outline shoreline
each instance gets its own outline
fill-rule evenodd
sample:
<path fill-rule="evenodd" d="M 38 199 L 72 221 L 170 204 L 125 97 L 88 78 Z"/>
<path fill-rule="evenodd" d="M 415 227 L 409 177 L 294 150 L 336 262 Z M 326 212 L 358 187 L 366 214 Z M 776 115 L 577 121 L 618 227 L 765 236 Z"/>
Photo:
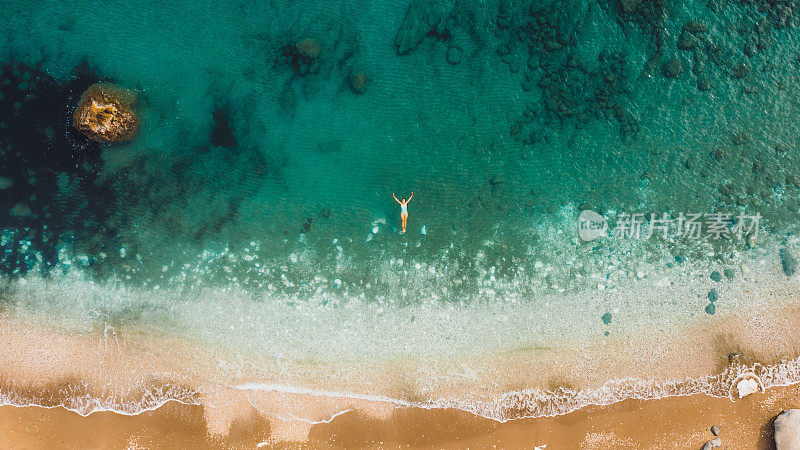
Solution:
<path fill-rule="evenodd" d="M 107 414 L 130 417 L 146 417 L 158 411 L 185 410 L 199 408 L 202 412 L 202 428 L 212 441 L 226 439 L 242 422 L 256 417 L 269 422 L 269 442 L 304 442 L 312 438 L 321 425 L 337 424 L 356 413 L 360 420 L 371 422 L 390 419 L 403 411 L 412 410 L 423 416 L 466 415 L 493 427 L 527 421 L 562 420 L 591 411 L 614 410 L 631 401 L 649 403 L 703 397 L 705 402 L 719 402 L 738 403 L 784 390 L 795 392 L 794 397 L 800 404 L 800 358 L 785 360 L 777 364 L 753 362 L 750 356 L 739 355 L 724 372 L 695 379 L 688 378 L 683 380 L 626 378 L 609 380 L 596 389 L 572 389 L 564 385 L 548 391 L 536 388 L 503 393 L 493 404 L 506 416 L 486 414 L 468 403 L 442 401 L 429 403 L 369 394 L 323 390 L 296 386 L 247 383 L 229 385 L 211 384 L 207 378 L 205 384 L 197 385 L 187 379 L 185 386 L 161 384 L 157 381 L 118 392 L 139 392 L 139 397 L 150 402 L 141 403 L 138 410 L 104 407 L 97 397 L 93 398 L 87 378 L 61 376 L 52 382 L 35 383 L 20 387 L 18 383 L 0 385 L 0 409 L 15 408 L 22 410 L 43 409 L 73 414 L 85 418 Z M 760 391 L 738 400 L 733 390 L 741 375 L 757 374 Z M 90 410 L 71 409 L 59 404 L 70 400 L 66 395 L 77 392 L 83 405 L 90 405 Z M 546 413 L 531 407 L 542 403 L 556 405 Z M 137 398 L 117 399 L 123 405 L 137 404 Z M 176 393 L 187 396 L 184 401 L 168 397 Z M 85 387 L 84 391 L 75 390 L 75 385 Z M 2 378 L 9 380 L 7 372 Z"/>
<path fill-rule="evenodd" d="M 223 434 L 210 433 L 207 426 L 207 414 L 203 406 L 168 402 L 156 409 L 133 415 L 126 415 L 110 412 L 96 412 L 84 417 L 60 407 L 51 408 L 0 406 L 0 443 L 21 447 L 94 446 L 109 448 L 146 448 L 154 446 L 192 446 L 196 448 L 255 447 L 280 448 L 310 445 L 316 448 L 356 447 L 391 448 L 402 446 L 452 448 L 499 446 L 521 448 L 583 448 L 596 449 L 624 446 L 655 448 L 698 448 L 714 437 L 709 429 L 713 425 L 720 426 L 723 445 L 729 448 L 772 448 L 772 419 L 783 410 L 797 406 L 800 401 L 800 385 L 768 389 L 765 393 L 756 393 L 737 401 L 700 395 L 682 396 L 653 400 L 630 399 L 607 406 L 591 406 L 562 416 L 512 420 L 501 423 L 453 409 L 398 408 L 381 417 L 361 410 L 346 411 L 327 422 L 311 425 L 304 439 L 282 439 L 274 434 L 281 429 L 280 420 L 263 413 L 252 407 Z"/>
<path fill-rule="evenodd" d="M 194 335 L 171 334 L 161 328 L 142 328 L 133 323 L 71 325 L 58 315 L 36 314 L 23 308 L 0 313 L 0 337 L 12 351 L 0 356 L 0 404 L 64 406 L 84 414 L 100 409 L 130 413 L 162 406 L 165 400 L 177 399 L 203 408 L 204 426 L 212 436 L 226 436 L 233 425 L 256 412 L 271 418 L 271 432 L 278 440 L 303 441 L 317 424 L 330 423 L 356 409 L 373 418 L 387 418 L 402 408 L 453 409 L 499 423 L 531 417 L 561 417 L 589 408 L 606 408 L 631 398 L 648 401 L 697 394 L 729 399 L 739 377 L 755 375 L 761 389 L 800 383 L 800 323 L 792 319 L 800 314 L 796 280 L 785 277 L 777 263 L 761 257 L 731 281 L 716 283 L 690 274 L 672 273 L 661 280 L 640 280 L 604 298 L 589 299 L 591 305 L 626 300 L 635 310 L 620 313 L 610 336 L 565 340 L 562 346 L 528 345 L 531 329 L 523 326 L 531 313 L 527 304 L 501 310 L 512 318 L 492 324 L 493 328 L 519 330 L 521 338 L 512 347 L 487 344 L 434 358 L 428 353 L 400 359 L 390 352 L 380 358 L 369 358 L 379 343 L 388 342 L 385 329 L 372 334 L 371 312 L 348 326 L 363 326 L 354 342 L 329 359 L 309 358 L 315 349 L 305 349 L 290 358 L 274 358 L 279 337 L 269 343 L 270 333 L 256 333 L 265 343 L 238 348 L 239 335 L 229 343 L 207 340 L 208 334 Z M 662 305 L 669 311 L 691 312 L 711 286 L 721 290 L 723 307 L 717 313 L 677 326 L 674 319 L 657 320 Z M 458 330 L 458 324 L 476 315 L 487 321 L 495 316 L 464 308 L 460 310 L 445 306 L 418 316 L 443 321 Z M 28 283 L 12 294 L 39 305 L 47 295 L 67 295 L 70 285 Z M 215 299 L 214 305 L 231 309 L 259 306 L 289 313 L 284 309 L 237 299 L 235 293 Z M 79 300 L 95 296 L 102 300 L 103 286 L 81 283 L 72 295 Z M 397 342 L 395 351 L 409 352 L 417 343 L 413 334 L 408 342 Z M 317 335 L 299 336 L 300 329 L 279 338 L 315 341 Z M 388 311 L 381 320 L 389 325 L 410 308 L 406 311 Z M 450 335 L 442 332 L 431 345 L 442 346 Z M 336 320 L 321 313 L 318 325 Z M 232 322 L 214 325 L 232 328 Z M 407 322 L 405 333 L 415 331 Z M 241 314 L 254 314 L 245 308 Z"/>

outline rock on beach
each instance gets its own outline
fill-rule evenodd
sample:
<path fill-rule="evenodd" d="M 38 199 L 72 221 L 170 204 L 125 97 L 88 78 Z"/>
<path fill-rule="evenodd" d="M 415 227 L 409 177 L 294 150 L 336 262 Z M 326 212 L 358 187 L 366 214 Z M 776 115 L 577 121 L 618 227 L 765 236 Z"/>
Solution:
<path fill-rule="evenodd" d="M 790 409 L 783 412 L 777 416 L 774 422 L 774 437 L 777 450 L 791 450 L 800 449 L 800 409 Z"/>

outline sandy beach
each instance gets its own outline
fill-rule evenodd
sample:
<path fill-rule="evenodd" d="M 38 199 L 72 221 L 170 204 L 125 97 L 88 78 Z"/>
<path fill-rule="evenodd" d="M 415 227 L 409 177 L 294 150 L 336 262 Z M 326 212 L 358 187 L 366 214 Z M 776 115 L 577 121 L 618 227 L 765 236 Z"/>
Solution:
<path fill-rule="evenodd" d="M 680 333 L 652 330 L 641 340 L 630 334 L 557 348 L 531 347 L 460 360 L 443 358 L 435 364 L 422 358 L 374 360 L 357 364 L 345 361 L 258 361 L 257 355 L 242 356 L 226 348 L 127 326 L 82 331 L 60 328 L 25 317 L 4 316 L 0 322 L 0 337 L 10 351 L 0 356 L 3 369 L 0 375 L 0 439 L 14 447 L 59 448 L 245 447 L 307 443 L 312 447 L 482 447 L 610 448 L 629 446 L 644 448 L 692 448 L 712 438 L 708 427 L 718 425 L 729 448 L 762 448 L 769 439 L 770 420 L 782 410 L 797 406 L 800 388 L 792 385 L 800 379 L 798 305 L 793 284 L 782 282 L 775 266 L 769 266 L 738 284 L 726 284 L 731 300 L 750 304 L 682 329 Z M 690 297 L 697 288 L 676 282 L 651 292 L 666 299 Z M 737 383 L 744 377 L 754 377 L 760 391 L 738 401 Z M 287 385 L 281 371 L 290 371 L 295 382 Z M 622 290 L 618 296 L 635 295 Z"/>
<path fill-rule="evenodd" d="M 155 410 L 129 416 L 108 412 L 98 412 L 85 417 L 61 408 L 0 406 L 0 442 L 6 448 L 256 448 L 259 444 L 263 448 L 388 448 L 403 447 L 426 448 L 532 448 L 563 449 L 649 448 L 656 449 L 699 448 L 713 437 L 709 427 L 719 425 L 724 448 L 747 449 L 773 449 L 772 420 L 780 411 L 800 405 L 800 385 L 772 389 L 735 401 L 698 395 L 644 401 L 631 399 L 607 407 L 589 407 L 555 418 L 523 419 L 500 423 L 453 409 L 398 408 L 385 418 L 374 418 L 357 411 L 342 414 L 331 421 L 311 427 L 308 438 L 301 442 L 283 442 L 270 438 L 273 420 L 252 409 L 248 418 L 236 421 L 223 436 L 208 433 L 202 407 L 170 402 Z"/>

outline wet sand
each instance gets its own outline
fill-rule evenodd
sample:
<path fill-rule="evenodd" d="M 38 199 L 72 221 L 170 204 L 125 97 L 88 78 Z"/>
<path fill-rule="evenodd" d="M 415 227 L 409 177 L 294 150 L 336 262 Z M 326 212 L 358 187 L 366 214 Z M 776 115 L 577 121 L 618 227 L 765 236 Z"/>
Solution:
<path fill-rule="evenodd" d="M 724 447 L 742 449 L 773 449 L 772 421 L 782 410 L 800 406 L 800 385 L 770 389 L 736 401 L 699 395 L 645 401 L 629 399 L 606 407 L 589 407 L 555 418 L 522 419 L 501 423 L 453 409 L 396 408 L 387 418 L 373 418 L 358 411 L 352 411 L 338 416 L 328 423 L 313 425 L 305 442 L 278 442 L 270 440 L 272 419 L 252 410 L 248 418 L 235 421 L 226 435 L 213 435 L 207 431 L 203 407 L 170 402 L 155 410 L 131 416 L 108 412 L 97 412 L 84 417 L 62 408 L 0 406 L 0 444 L 5 447 L 28 448 L 253 448 L 261 444 L 263 448 L 307 446 L 314 448 L 392 447 L 485 448 L 495 446 L 507 448 L 532 448 L 546 445 L 548 449 L 583 448 L 591 449 L 618 448 L 699 448 L 713 436 L 710 431 L 712 424 L 720 427 Z"/>
<path fill-rule="evenodd" d="M 0 403 L 11 405 L 71 405 L 73 410 L 92 413 L 85 417 L 64 408 L 0 406 L 0 445 L 24 448 L 246 447 L 308 443 L 313 447 L 405 446 L 482 447 L 613 448 L 623 446 L 646 448 L 698 448 L 712 437 L 708 429 L 713 424 L 723 427 L 723 440 L 733 448 L 756 448 L 769 430 L 769 421 L 783 409 L 800 406 L 800 387 L 781 387 L 799 381 L 800 310 L 795 283 L 753 276 L 735 292 L 730 284 L 728 302 L 740 302 L 737 308 L 681 330 L 652 329 L 648 339 L 616 336 L 563 348 L 522 348 L 468 361 L 383 361 L 336 366 L 303 362 L 286 367 L 293 375 L 291 387 L 272 361 L 252 359 L 248 366 L 233 366 L 225 361 L 237 361 L 223 349 L 136 327 L 68 331 L 24 317 L 0 316 L 0 340 L 9 350 L 0 356 Z M 768 389 L 734 403 L 726 397 L 741 375 L 752 371 Z M 493 418 L 538 417 L 501 423 Z M 674 285 L 662 288 L 675 296 L 680 293 Z M 109 411 L 135 412 L 149 410 L 133 416 Z M 183 399 L 187 404 L 162 401 L 166 399 Z M 484 369 L 469 373 L 470 366 Z"/>

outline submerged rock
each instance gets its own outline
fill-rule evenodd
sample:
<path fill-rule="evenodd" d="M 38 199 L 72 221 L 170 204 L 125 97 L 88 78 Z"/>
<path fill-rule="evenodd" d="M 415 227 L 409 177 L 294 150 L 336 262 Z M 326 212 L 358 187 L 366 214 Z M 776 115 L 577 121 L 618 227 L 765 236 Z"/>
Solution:
<path fill-rule="evenodd" d="M 620 0 L 620 4 L 623 10 L 627 12 L 631 12 L 636 10 L 639 6 L 641 2 L 641 0 Z"/>
<path fill-rule="evenodd" d="M 452 0 L 412 0 L 395 38 L 394 43 L 398 54 L 406 54 L 415 49 L 430 32 L 435 29 L 439 24 L 448 14 L 454 3 Z"/>
<path fill-rule="evenodd" d="M 607 312 L 601 318 L 603 322 L 603 323 L 607 325 L 611 323 L 613 316 L 612 314 Z"/>
<path fill-rule="evenodd" d="M 97 83 L 89 87 L 82 95 L 73 115 L 74 120 L 73 125 L 90 139 L 100 142 L 120 142 L 132 139 L 138 130 L 139 121 L 135 111 L 136 97 L 134 93 L 110 84 Z"/>
<path fill-rule="evenodd" d="M 787 450 L 800 448 L 800 409 L 792 409 L 781 412 L 776 418 L 774 422 L 774 437 L 777 450 Z"/>
<path fill-rule="evenodd" d="M 368 84 L 368 79 L 365 73 L 360 71 L 355 71 L 350 74 L 349 79 L 350 85 L 353 91 L 358 94 L 363 94 L 366 92 Z"/>
<path fill-rule="evenodd" d="M 704 450 L 708 450 L 714 448 L 721 447 L 722 445 L 722 441 L 720 437 L 717 437 L 707 442 L 706 443 L 702 448 Z"/>
<path fill-rule="evenodd" d="M 212 115 L 214 125 L 209 137 L 211 146 L 230 148 L 235 148 L 237 145 L 236 139 L 230 126 L 230 110 L 226 107 L 216 107 Z"/>
<path fill-rule="evenodd" d="M 798 262 L 790 252 L 787 248 L 781 248 L 779 252 L 782 267 L 785 274 L 788 277 L 792 276 L 797 270 Z"/>
<path fill-rule="evenodd" d="M 705 23 L 700 22 L 692 20 L 685 24 L 684 29 L 690 32 L 695 33 L 703 33 L 707 31 L 708 27 Z"/>
<path fill-rule="evenodd" d="M 734 66 L 731 70 L 730 76 L 734 79 L 738 79 L 743 78 L 748 75 L 750 70 L 748 66 L 744 63 L 739 63 Z"/>
<path fill-rule="evenodd" d="M 281 47 L 279 60 L 288 65 L 297 74 L 303 76 L 313 73 L 317 73 L 320 68 L 320 63 L 321 45 L 316 39 L 310 38 L 306 38 L 291 44 L 287 44 Z"/>
<path fill-rule="evenodd" d="M 18 217 L 20 218 L 29 216 L 33 213 L 30 208 L 27 204 L 23 203 L 18 203 L 13 207 L 12 207 L 9 213 L 12 217 Z"/>
<path fill-rule="evenodd" d="M 454 46 L 448 47 L 447 56 L 447 60 L 449 64 L 454 65 L 459 64 L 462 60 L 463 55 L 463 51 L 460 47 Z"/>
<path fill-rule="evenodd" d="M 729 280 L 733 280 L 735 276 L 735 269 L 731 268 L 725 268 L 724 270 L 724 274 L 727 279 Z"/>
<path fill-rule="evenodd" d="M 305 57 L 314 59 L 320 55 L 321 51 L 321 46 L 319 42 L 315 39 L 310 38 L 306 38 L 299 41 L 294 45 L 298 53 L 299 54 Z"/>
<path fill-rule="evenodd" d="M 710 429 L 711 433 L 715 436 L 719 436 L 720 431 L 720 427 L 716 425 L 713 425 Z"/>
<path fill-rule="evenodd" d="M 12 186 L 13 186 L 14 182 L 10 178 L 4 177 L 0 177 L 0 190 L 4 190 Z"/>
<path fill-rule="evenodd" d="M 698 47 L 699 43 L 698 39 L 694 36 L 688 31 L 684 30 L 681 34 L 676 44 L 678 49 L 683 50 L 689 50 Z"/>
<path fill-rule="evenodd" d="M 663 72 L 666 77 L 671 78 L 675 78 L 679 76 L 684 70 L 683 64 L 681 60 L 677 58 L 672 58 L 665 63 L 663 67 Z"/>

